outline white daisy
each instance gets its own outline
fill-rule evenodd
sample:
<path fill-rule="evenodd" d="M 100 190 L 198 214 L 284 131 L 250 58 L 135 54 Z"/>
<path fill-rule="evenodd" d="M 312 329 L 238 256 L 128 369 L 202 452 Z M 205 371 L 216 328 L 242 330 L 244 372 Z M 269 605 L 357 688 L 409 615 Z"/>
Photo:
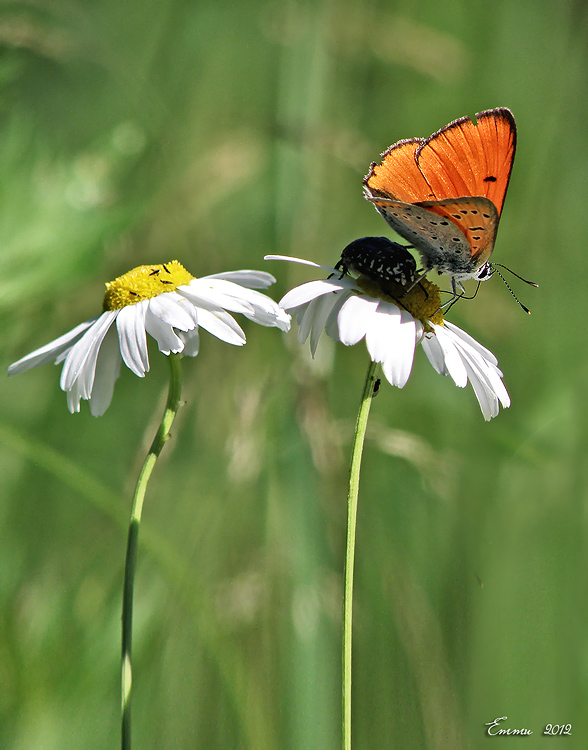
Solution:
<path fill-rule="evenodd" d="M 290 328 L 290 317 L 275 302 L 255 289 L 263 289 L 276 281 L 270 273 L 248 270 L 216 274 L 196 279 L 177 261 L 164 264 L 138 267 L 107 284 L 102 314 L 78 326 L 66 334 L 17 361 L 8 368 L 8 374 L 13 375 L 53 360 L 64 363 L 59 386 L 67 393 L 68 408 L 72 413 L 80 411 L 80 399 L 88 399 L 91 414 L 98 417 L 105 412 L 111 401 L 115 382 L 119 375 L 122 360 L 139 378 L 150 370 L 146 334 L 154 337 L 162 354 L 180 353 L 196 357 L 199 347 L 199 327 L 203 328 L 227 343 L 239 346 L 246 343 L 245 334 L 235 320 L 227 311 L 240 313 L 250 320 L 265 326 L 276 326 L 285 332 Z"/>
<path fill-rule="evenodd" d="M 283 260 L 308 265 L 327 272 L 328 277 L 296 286 L 281 299 L 280 305 L 297 319 L 299 327 L 299 341 L 304 342 L 310 337 L 310 345 L 313 356 L 323 329 L 333 339 L 349 346 L 365 339 L 371 360 L 380 363 L 385 377 L 391 384 L 402 388 L 410 376 L 416 347 L 420 342 L 430 363 L 438 373 L 450 376 L 458 387 L 465 387 L 470 380 L 486 421 L 498 414 L 500 405 L 508 408 L 510 401 L 495 356 L 466 333 L 443 318 L 438 287 L 424 279 L 407 294 L 402 287 L 394 298 L 393 284 L 386 283 L 387 294 L 375 279 L 362 274 L 354 278 L 338 269 L 291 257 L 267 255 L 265 260 Z"/>

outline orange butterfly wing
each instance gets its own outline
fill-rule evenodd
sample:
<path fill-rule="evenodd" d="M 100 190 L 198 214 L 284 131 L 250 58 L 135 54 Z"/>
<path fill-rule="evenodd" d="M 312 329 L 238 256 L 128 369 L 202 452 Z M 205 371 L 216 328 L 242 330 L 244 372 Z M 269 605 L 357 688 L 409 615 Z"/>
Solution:
<path fill-rule="evenodd" d="M 422 200 L 430 200 L 436 197 L 417 164 L 416 155 L 419 149 L 426 141 L 422 139 L 415 139 L 401 141 L 393 145 L 383 155 L 383 160 L 381 164 L 372 163 L 368 176 L 364 179 L 364 183 L 374 195 L 378 195 L 406 203 L 412 203 Z"/>
<path fill-rule="evenodd" d="M 380 165 L 373 163 L 368 174 L 364 180 L 364 184 L 372 194 L 390 198 L 408 203 L 471 196 L 482 196 L 492 201 L 500 215 L 512 169 L 516 147 L 516 125 L 512 114 L 506 107 L 477 113 L 477 125 L 466 117 L 451 123 L 425 140 L 415 139 L 398 142 L 382 155 L 383 159 Z"/>
<path fill-rule="evenodd" d="M 509 181 L 516 149 L 516 126 L 511 112 L 503 108 L 488 111 L 477 114 L 477 125 L 466 117 L 453 122 L 429 138 L 416 154 L 417 166 L 438 200 L 468 196 L 481 196 L 492 200 L 500 216 Z"/>
<path fill-rule="evenodd" d="M 460 228 L 467 239 L 471 249 L 471 256 L 476 269 L 488 260 L 493 249 L 499 218 L 498 213 L 493 202 L 481 196 L 474 196 L 469 198 L 448 199 L 441 201 L 426 201 L 418 202 L 418 205 L 438 215 L 447 219 Z"/>
<path fill-rule="evenodd" d="M 498 223 L 510 177 L 516 149 L 516 126 L 512 113 L 505 107 L 477 113 L 475 124 L 467 117 L 454 121 L 428 138 L 400 141 L 385 152 L 381 165 L 373 163 L 364 181 L 366 194 L 395 230 L 415 245 L 422 255 L 426 265 L 455 275 L 472 276 L 489 258 L 493 249 Z M 469 242 L 471 255 L 467 262 L 454 243 L 445 246 L 447 257 L 441 262 L 440 254 L 429 247 L 429 239 L 422 242 L 412 232 L 418 228 L 399 223 L 396 213 L 392 215 L 386 199 L 407 204 L 416 204 L 450 221 L 461 230 Z"/>

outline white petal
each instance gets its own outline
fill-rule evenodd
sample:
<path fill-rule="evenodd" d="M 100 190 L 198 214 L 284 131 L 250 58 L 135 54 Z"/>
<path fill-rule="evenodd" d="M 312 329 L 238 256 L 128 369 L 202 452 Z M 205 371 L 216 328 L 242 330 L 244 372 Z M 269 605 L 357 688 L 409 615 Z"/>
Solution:
<path fill-rule="evenodd" d="M 308 312 L 309 307 L 313 305 L 314 299 L 312 301 L 301 306 L 296 309 L 295 313 L 295 317 L 299 327 L 302 327 L 304 321 Z M 311 324 L 311 320 L 308 320 L 309 324 L 307 328 L 306 337 L 310 331 Z M 302 342 L 306 340 L 306 338 L 302 338 L 299 331 L 298 340 Z M 313 306 L 313 310 L 316 308 Z"/>
<path fill-rule="evenodd" d="M 436 335 L 423 339 L 423 347 L 428 358 L 435 369 L 442 374 L 451 374 L 457 385 L 466 385 L 468 378 L 474 391 L 485 419 L 488 420 L 497 415 L 499 411 L 499 402 L 505 407 L 510 406 L 510 399 L 501 379 L 501 373 L 496 365 L 497 361 L 493 354 L 479 344 L 471 337 L 456 327 L 446 322 L 444 326 L 433 326 Z M 459 365 L 456 365 L 455 355 L 459 358 Z M 463 373 L 465 371 L 465 383 Z"/>
<path fill-rule="evenodd" d="M 160 351 L 168 356 L 170 352 L 177 353 L 182 351 L 184 347 L 183 340 L 179 337 L 174 329 L 186 331 L 196 328 L 198 324 L 197 308 L 185 298 L 174 292 L 161 295 L 150 300 L 145 317 L 145 326 L 147 333 L 156 340 Z"/>
<path fill-rule="evenodd" d="M 94 318 L 81 324 L 70 331 L 46 345 L 36 350 L 22 358 L 8 367 L 8 375 L 10 376 L 49 362 L 65 353 L 71 348 L 87 329 L 91 327 L 98 318 Z"/>
<path fill-rule="evenodd" d="M 293 310 L 317 297 L 344 289 L 349 287 L 349 283 L 343 284 L 340 280 L 327 279 L 311 281 L 295 287 L 291 290 L 281 299 L 279 303 L 282 308 L 286 310 Z"/>
<path fill-rule="evenodd" d="M 118 311 L 107 311 L 97 318 L 94 323 L 84 334 L 71 349 L 66 357 L 60 380 L 60 386 L 66 393 L 73 389 L 72 398 L 77 404 L 75 411 L 79 411 L 79 398 L 89 398 L 92 388 L 94 378 L 96 361 L 99 349 L 107 332 L 116 318 Z"/>
<path fill-rule="evenodd" d="M 395 336 L 396 330 L 401 321 L 400 310 L 397 306 L 389 303 L 382 303 L 366 323 L 366 343 L 370 356 L 374 362 L 382 362 L 387 356 Z"/>
<path fill-rule="evenodd" d="M 314 262 L 303 259 L 298 258 L 289 256 L 277 255 L 266 255 L 263 260 L 278 260 L 296 263 L 309 266 L 316 268 L 323 269 L 329 272 L 338 274 L 340 272 L 332 267 L 321 265 Z"/>
<path fill-rule="evenodd" d="M 420 324 L 405 310 L 400 310 L 400 325 L 392 325 L 393 338 L 389 341 L 387 353 L 382 361 L 382 371 L 390 383 L 401 388 L 405 385 L 409 378 L 412 368 L 417 339 L 421 334 Z M 378 312 L 381 313 L 382 302 Z M 382 303 L 388 305 L 391 303 Z"/>
<path fill-rule="evenodd" d="M 341 308 L 352 293 L 348 290 L 345 290 L 324 299 L 329 299 L 334 298 L 334 302 L 330 313 L 325 325 L 325 331 L 329 337 L 335 341 L 339 341 L 339 313 Z"/>
<path fill-rule="evenodd" d="M 469 363 L 505 406 L 510 405 L 510 399 L 501 379 L 502 374 L 497 365 L 497 361 L 493 354 L 479 344 L 474 339 L 452 325 L 448 331 L 448 336 L 453 337 L 454 344 L 460 352 L 464 362 Z"/>
<path fill-rule="evenodd" d="M 145 318 L 149 300 L 144 300 L 139 303 L 122 308 L 117 317 L 117 327 L 122 358 L 128 368 L 138 376 L 142 378 L 149 369 L 149 363 L 146 337 Z"/>
<path fill-rule="evenodd" d="M 273 325 L 284 332 L 289 332 L 291 325 L 291 318 L 289 314 L 284 311 L 280 308 L 279 308 L 272 323 L 264 324 L 267 325 Z"/>
<path fill-rule="evenodd" d="M 183 355 L 193 357 L 197 356 L 199 349 L 199 332 L 197 327 L 195 330 L 180 333 L 180 337 L 184 343 Z"/>
<path fill-rule="evenodd" d="M 111 402 L 115 383 L 120 374 L 122 360 L 120 352 L 117 333 L 115 329 L 111 328 L 104 338 L 96 363 L 94 384 L 89 402 L 90 413 L 97 417 L 104 414 Z"/>
<path fill-rule="evenodd" d="M 366 334 L 367 329 L 372 322 L 378 307 L 379 300 L 362 296 L 350 295 L 342 305 L 338 315 L 338 326 L 339 340 L 344 344 L 348 346 L 354 345 L 360 341 Z"/>
<path fill-rule="evenodd" d="M 240 346 L 246 344 L 246 338 L 244 333 L 240 327 L 233 318 L 229 314 L 222 310 L 218 310 L 213 312 L 203 309 L 199 310 L 199 325 L 213 335 L 229 344 Z"/>
<path fill-rule="evenodd" d="M 434 334 L 426 334 L 422 342 L 422 346 L 429 361 L 438 374 L 445 375 L 449 374 L 445 366 L 445 360 L 443 350 L 440 345 L 437 338 Z"/>
<path fill-rule="evenodd" d="M 318 301 L 321 298 L 315 298 L 298 309 L 297 320 L 299 326 L 298 339 L 299 343 L 304 343 L 307 339 L 313 329 L 316 313 Z"/>
<path fill-rule="evenodd" d="M 80 411 L 80 402 L 81 396 L 78 385 L 78 381 L 74 381 L 71 388 L 67 392 L 67 402 L 68 408 L 71 413 L 76 413 Z"/>
<path fill-rule="evenodd" d="M 312 356 L 314 357 L 317 349 L 320 336 L 325 328 L 326 323 L 330 316 L 334 305 L 337 305 L 337 295 L 324 295 L 314 300 L 309 304 L 315 305 L 314 320 L 311 331 L 310 342 L 310 348 Z"/>
<path fill-rule="evenodd" d="M 321 334 L 325 325 L 325 321 L 331 318 L 334 309 L 338 309 L 340 304 L 346 297 L 336 293 L 315 297 L 309 302 L 298 307 L 296 315 L 299 328 L 298 339 L 302 344 L 306 341 L 309 335 L 311 335 L 311 351 L 315 352 Z M 338 341 L 338 333 L 334 338 Z"/>
<path fill-rule="evenodd" d="M 252 289 L 265 289 L 276 282 L 275 277 L 269 273 L 255 270 L 238 270 L 240 271 L 225 272 L 208 276 L 202 278 L 215 278 L 224 279 L 239 284 L 240 286 Z"/>
<path fill-rule="evenodd" d="M 195 308 L 181 296 L 174 292 L 159 295 L 149 300 L 148 301 L 146 317 L 146 324 L 151 322 L 152 316 L 155 316 L 168 325 L 184 331 L 193 329 L 197 324 L 197 317 Z"/>
<path fill-rule="evenodd" d="M 213 279 L 207 277 L 200 279 L 193 279 L 189 284 L 178 287 L 177 291 L 198 307 L 210 310 L 221 308 L 240 313 L 252 312 L 253 308 L 246 298 L 246 289 L 230 282 L 220 279 Z"/>
<path fill-rule="evenodd" d="M 272 327 L 274 326 L 285 332 L 289 331 L 290 325 L 290 316 L 274 301 L 265 295 L 253 290 L 248 290 L 249 297 L 249 301 L 253 308 L 253 313 L 244 313 L 245 317 L 263 326 Z"/>
<path fill-rule="evenodd" d="M 492 389 L 504 407 L 509 407 L 511 403 L 509 394 L 502 380 L 502 374 L 498 368 L 494 368 L 492 365 L 488 365 L 488 370 L 486 371 L 491 384 Z"/>
<path fill-rule="evenodd" d="M 474 372 L 481 383 L 499 399 L 502 404 L 506 407 L 510 406 L 510 399 L 505 387 L 501 379 L 501 374 L 497 367 L 492 363 L 487 362 L 478 352 L 458 340 L 455 345 L 461 350 L 463 359 L 470 373 L 470 380 L 472 376 L 470 372 Z"/>
<path fill-rule="evenodd" d="M 184 347 L 183 341 L 169 324 L 152 314 L 148 310 L 146 314 L 145 323 L 146 330 L 149 335 L 157 341 L 158 347 L 163 354 L 168 355 L 172 352 L 177 353 L 181 352 Z"/>
<path fill-rule="evenodd" d="M 454 342 L 454 338 L 443 330 L 443 326 L 432 324 L 438 343 L 442 350 L 444 359 L 444 372 L 450 375 L 457 386 L 462 388 L 466 386 L 468 381 L 467 371 L 460 352 Z"/>
<path fill-rule="evenodd" d="M 448 321 L 444 321 L 445 327 L 449 329 L 456 337 L 460 338 L 476 350 L 484 359 L 497 366 L 498 362 L 493 353 L 484 347 L 472 337 L 464 331 Z"/>
<path fill-rule="evenodd" d="M 258 291 L 241 286 L 228 280 L 210 277 L 205 277 L 201 279 L 194 279 L 189 285 L 178 287 L 178 292 L 183 295 L 199 308 L 203 308 L 213 313 L 221 309 L 243 314 L 249 319 L 261 325 L 268 326 L 275 326 L 285 331 L 289 330 L 290 324 L 290 318 L 278 305 L 275 301 Z"/>
<path fill-rule="evenodd" d="M 499 406 L 498 399 L 494 393 L 472 368 L 469 364 L 466 364 L 470 380 L 484 417 L 486 421 L 497 415 L 499 411 Z"/>

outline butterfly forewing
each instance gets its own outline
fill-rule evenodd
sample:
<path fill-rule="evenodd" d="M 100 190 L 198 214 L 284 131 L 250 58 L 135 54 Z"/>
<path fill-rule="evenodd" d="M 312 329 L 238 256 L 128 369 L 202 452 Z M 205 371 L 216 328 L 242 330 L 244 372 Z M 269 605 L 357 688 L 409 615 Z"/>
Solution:
<path fill-rule="evenodd" d="M 454 198 L 468 196 L 483 196 L 492 201 L 500 215 L 509 180 L 516 148 L 516 128 L 512 114 L 506 109 L 496 109 L 477 114 L 477 125 L 467 118 L 455 121 L 426 140 L 417 151 L 416 160 L 420 171 L 437 199 Z"/>
<path fill-rule="evenodd" d="M 372 163 L 369 173 L 363 182 L 370 194 L 377 195 L 408 203 L 424 200 L 434 199 L 435 197 L 418 166 L 416 159 L 416 153 L 425 141 L 421 139 L 412 139 L 399 142 L 391 147 L 383 155 L 383 160 L 381 164 Z"/>

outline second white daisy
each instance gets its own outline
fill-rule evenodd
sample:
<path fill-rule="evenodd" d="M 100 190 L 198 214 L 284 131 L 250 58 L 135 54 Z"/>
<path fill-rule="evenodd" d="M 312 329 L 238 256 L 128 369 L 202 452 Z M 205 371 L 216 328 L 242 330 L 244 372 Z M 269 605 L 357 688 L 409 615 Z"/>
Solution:
<path fill-rule="evenodd" d="M 364 274 L 355 279 L 340 270 L 297 258 L 271 255 L 266 260 L 281 260 L 308 265 L 326 272 L 327 278 L 308 282 L 292 289 L 280 301 L 281 308 L 295 316 L 299 326 L 299 340 L 304 343 L 309 337 L 311 350 L 314 355 L 322 332 L 350 347 L 364 339 L 372 361 L 381 363 L 383 374 L 390 383 L 401 388 L 406 384 L 411 373 L 416 346 L 421 344 L 430 363 L 438 373 L 450 376 L 456 385 L 462 388 L 471 383 L 485 419 L 498 415 L 500 405 L 510 407 L 510 399 L 502 380 L 502 373 L 493 354 L 466 333 L 443 318 L 438 287 L 424 279 L 406 294 L 402 289 L 397 296 L 392 296 L 394 284 L 387 284 L 388 293 L 384 292 L 381 284 Z"/>

